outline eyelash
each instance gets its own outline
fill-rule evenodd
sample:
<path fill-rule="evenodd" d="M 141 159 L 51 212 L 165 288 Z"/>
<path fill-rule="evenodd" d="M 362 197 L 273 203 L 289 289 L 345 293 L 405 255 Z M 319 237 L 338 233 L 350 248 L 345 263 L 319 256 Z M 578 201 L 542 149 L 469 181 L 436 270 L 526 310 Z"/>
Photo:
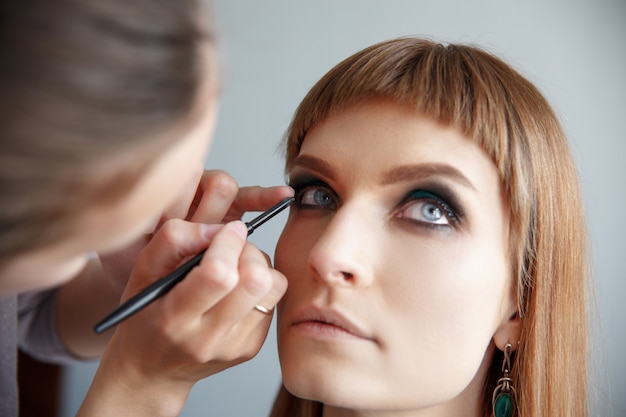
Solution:
<path fill-rule="evenodd" d="M 454 197 L 453 193 L 442 186 L 433 185 L 412 190 L 404 197 L 398 205 L 396 212 L 400 213 L 409 207 L 410 204 L 419 201 L 425 201 L 433 204 L 443 212 L 445 217 L 449 221 L 448 224 L 440 224 L 418 220 L 407 217 L 403 218 L 408 221 L 422 226 L 436 228 L 456 227 L 460 224 L 463 217 L 463 213 L 459 208 L 460 206 Z M 315 210 L 336 210 L 339 203 L 339 198 L 328 184 L 316 178 L 298 180 L 290 179 L 289 184 L 295 191 L 295 197 L 294 208 L 298 209 Z M 319 189 L 324 190 L 326 194 L 331 196 L 333 203 L 328 206 L 305 204 L 302 200 L 305 193 L 312 189 Z"/>
<path fill-rule="evenodd" d="M 448 221 L 448 224 L 441 224 L 432 222 L 428 222 L 416 220 L 409 217 L 405 219 L 430 227 L 452 227 L 456 226 L 461 222 L 462 216 L 461 212 L 453 207 L 458 207 L 458 204 L 448 203 L 446 201 L 454 201 L 453 197 L 440 197 L 440 195 L 450 195 L 450 192 L 439 189 L 436 191 L 431 191 L 420 188 L 411 191 L 405 198 L 400 205 L 399 213 L 408 208 L 409 205 L 417 201 L 423 201 L 430 204 L 434 204 L 436 208 L 440 209 Z M 429 187 L 432 189 L 436 189 L 438 187 Z"/>
<path fill-rule="evenodd" d="M 312 180 L 298 181 L 290 181 L 289 184 L 295 191 L 295 198 L 294 207 L 300 209 L 307 209 L 328 210 L 336 208 L 338 198 L 327 183 L 313 178 Z M 325 190 L 327 194 L 331 195 L 334 199 L 335 203 L 330 207 L 326 207 L 303 203 L 302 199 L 305 192 L 311 189 L 317 189 L 315 188 Z"/>

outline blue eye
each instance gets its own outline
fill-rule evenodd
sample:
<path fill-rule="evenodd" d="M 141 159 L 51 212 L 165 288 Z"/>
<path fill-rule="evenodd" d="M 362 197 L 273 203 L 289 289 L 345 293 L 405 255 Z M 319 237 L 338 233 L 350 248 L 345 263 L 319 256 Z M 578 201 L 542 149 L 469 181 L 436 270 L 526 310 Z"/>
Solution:
<path fill-rule="evenodd" d="M 443 210 L 437 205 L 432 203 L 421 201 L 415 201 L 402 210 L 402 217 L 435 224 L 449 224 L 448 220 L 444 214 Z"/>
<path fill-rule="evenodd" d="M 310 188 L 302 192 L 300 198 L 300 202 L 302 205 L 319 206 L 325 207 L 329 206 L 333 204 L 332 197 L 330 194 L 323 189 L 319 188 Z"/>
<path fill-rule="evenodd" d="M 337 204 L 336 196 L 327 185 L 316 180 L 315 182 L 302 184 L 291 184 L 295 191 L 295 203 L 297 207 L 302 208 L 332 209 L 336 208 Z"/>
<path fill-rule="evenodd" d="M 458 222 L 458 217 L 454 210 L 449 205 L 436 195 L 427 191 L 417 190 L 411 193 L 398 213 L 397 217 L 410 219 L 420 223 L 446 226 L 453 222 Z"/>

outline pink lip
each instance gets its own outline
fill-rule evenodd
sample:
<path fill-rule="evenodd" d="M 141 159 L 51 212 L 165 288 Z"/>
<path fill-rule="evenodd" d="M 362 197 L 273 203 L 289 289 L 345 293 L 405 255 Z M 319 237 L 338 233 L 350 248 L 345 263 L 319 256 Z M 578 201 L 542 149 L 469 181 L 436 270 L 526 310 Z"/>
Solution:
<path fill-rule="evenodd" d="M 321 308 L 314 306 L 308 306 L 298 310 L 291 321 L 291 325 L 306 334 L 315 338 L 328 339 L 361 339 L 371 341 L 375 339 L 359 325 L 336 310 Z"/>

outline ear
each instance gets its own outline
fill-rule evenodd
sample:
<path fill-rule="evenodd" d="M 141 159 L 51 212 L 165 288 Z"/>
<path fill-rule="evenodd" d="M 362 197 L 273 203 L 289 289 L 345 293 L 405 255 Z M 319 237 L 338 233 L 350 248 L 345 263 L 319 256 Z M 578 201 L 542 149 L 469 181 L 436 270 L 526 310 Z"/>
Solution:
<path fill-rule="evenodd" d="M 513 351 L 517 350 L 521 336 L 522 324 L 522 320 L 517 312 L 513 312 L 505 322 L 504 320 L 494 334 L 493 338 L 494 342 L 498 349 L 504 351 L 507 344 L 511 343 Z"/>

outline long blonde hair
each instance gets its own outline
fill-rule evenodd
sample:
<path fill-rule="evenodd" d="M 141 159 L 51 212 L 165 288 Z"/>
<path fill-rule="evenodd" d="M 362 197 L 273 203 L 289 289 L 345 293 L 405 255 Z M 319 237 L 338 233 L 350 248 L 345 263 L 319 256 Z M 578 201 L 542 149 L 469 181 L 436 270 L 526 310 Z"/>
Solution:
<path fill-rule="evenodd" d="M 400 38 L 379 43 L 354 54 L 333 68 L 310 90 L 297 109 L 286 138 L 286 168 L 288 172 L 309 129 L 329 116 L 357 103 L 380 97 L 390 98 L 438 121 L 444 125 L 457 128 L 483 148 L 496 165 L 510 211 L 510 259 L 522 328 L 520 344 L 514 356 L 511 376 L 517 391 L 518 416 L 526 417 L 583 416 L 587 414 L 587 333 L 586 292 L 589 263 L 580 184 L 566 137 L 553 110 L 536 87 L 500 59 L 474 46 L 454 44 L 444 45 L 418 38 Z M 306 417 L 321 416 L 323 405 L 294 397 L 283 387 L 276 400 L 272 417 Z M 500 375 L 501 353 L 494 355 L 484 390 L 484 416 L 491 415 L 491 394 Z"/>

